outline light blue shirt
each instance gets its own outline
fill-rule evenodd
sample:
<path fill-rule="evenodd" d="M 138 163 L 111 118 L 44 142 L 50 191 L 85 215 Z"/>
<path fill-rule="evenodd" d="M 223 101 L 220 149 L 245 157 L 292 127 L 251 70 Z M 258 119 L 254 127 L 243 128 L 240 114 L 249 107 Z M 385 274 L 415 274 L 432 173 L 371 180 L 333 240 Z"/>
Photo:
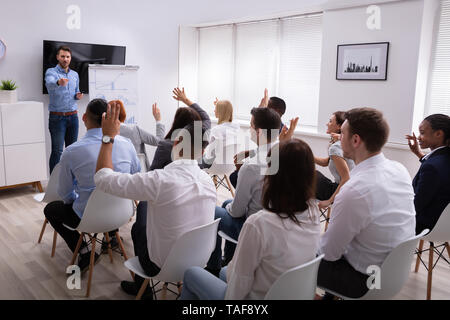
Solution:
<path fill-rule="evenodd" d="M 49 95 L 49 111 L 62 112 L 69 112 L 77 110 L 77 102 L 76 93 L 80 92 L 79 89 L 79 76 L 77 72 L 70 69 L 69 68 L 67 73 L 58 64 L 56 67 L 47 69 L 45 76 L 45 82 Z M 70 80 L 66 86 L 60 86 L 56 83 L 60 78 L 66 78 Z"/>
<path fill-rule="evenodd" d="M 81 218 L 90 195 L 95 188 L 94 178 L 97 160 L 102 141 L 102 128 L 89 129 L 83 138 L 67 147 L 64 151 L 60 160 L 61 170 L 59 181 L 58 192 L 59 196 L 63 199 L 64 203 L 68 204 L 73 203 L 73 209 L 77 214 Z M 137 157 L 135 149 L 129 139 L 117 135 L 114 139 L 112 154 L 112 159 L 114 171 L 125 173 L 135 173 L 140 172 L 140 163 Z"/>

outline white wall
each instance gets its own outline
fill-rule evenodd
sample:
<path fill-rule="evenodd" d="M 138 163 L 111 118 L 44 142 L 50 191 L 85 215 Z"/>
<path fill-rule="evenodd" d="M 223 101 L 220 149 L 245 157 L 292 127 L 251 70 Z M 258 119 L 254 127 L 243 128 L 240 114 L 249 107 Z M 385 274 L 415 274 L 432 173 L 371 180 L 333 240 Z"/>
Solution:
<path fill-rule="evenodd" d="M 389 141 L 397 143 L 405 143 L 404 135 L 411 132 L 412 126 L 421 33 L 423 4 L 423 0 L 410 0 L 379 5 L 381 12 L 381 30 L 369 30 L 366 26 L 366 21 L 369 16 L 366 12 L 366 6 L 341 10 L 325 11 L 323 19 L 323 37 L 322 62 L 319 107 L 319 121 L 320 131 L 324 132 L 324 126 L 333 112 L 342 109 L 346 110 L 356 107 L 373 107 L 382 111 L 390 124 L 391 131 Z M 388 72 L 386 81 L 336 80 L 336 50 L 338 44 L 347 44 L 390 41 L 388 61 Z"/>
<path fill-rule="evenodd" d="M 0 35 L 8 45 L 6 57 L 0 61 L 0 79 L 11 78 L 17 81 L 19 88 L 19 100 L 30 100 L 41 101 L 48 106 L 48 96 L 42 94 L 42 40 L 54 40 L 119 45 L 127 46 L 126 64 L 139 65 L 140 80 L 139 85 L 141 107 L 140 112 L 142 126 L 148 130 L 154 131 L 154 122 L 151 115 L 151 104 L 157 100 L 160 106 L 164 123 L 169 127 L 178 104 L 171 97 L 171 91 L 178 83 L 178 29 L 180 25 L 188 25 L 248 17 L 259 17 L 275 13 L 301 9 L 308 6 L 322 3 L 326 0 L 281 0 L 277 1 L 265 0 L 232 0 L 222 1 L 200 0 L 174 0 L 170 1 L 158 0 L 97 0 L 93 1 L 85 0 L 17 0 L 0 2 Z M 66 25 L 67 16 L 66 8 L 72 4 L 78 4 L 81 10 L 81 30 L 67 30 Z M 85 97 L 79 104 L 80 115 L 84 112 L 89 98 Z M 50 155 L 50 137 L 47 129 L 47 154 Z M 85 129 L 80 119 L 80 135 L 84 135 Z M 48 110 L 45 115 L 45 126 L 48 127 Z"/>
<path fill-rule="evenodd" d="M 37 100 L 48 104 L 48 97 L 42 94 L 42 39 L 120 45 L 127 46 L 126 64 L 139 65 L 140 80 L 139 84 L 141 125 L 149 131 L 155 130 L 150 107 L 157 100 L 161 109 L 164 123 L 169 127 L 178 104 L 171 97 L 171 91 L 178 83 L 178 27 L 226 21 L 248 20 L 300 12 L 326 4 L 328 8 L 336 8 L 340 3 L 361 4 L 367 5 L 379 1 L 273 0 L 230 0 L 226 1 L 194 0 L 185 1 L 141 0 L 122 1 L 116 0 L 59 0 L 17 0 L 13 1 L 2 1 L 0 5 L 0 35 L 8 45 L 7 55 L 0 63 L 0 79 L 12 78 L 19 83 L 19 100 Z M 410 130 L 414 97 L 421 28 L 422 0 L 411 0 L 382 4 L 382 31 L 370 31 L 365 28 L 365 7 L 326 11 L 324 20 L 323 55 L 319 123 L 323 131 L 325 122 L 337 106 L 353 107 L 359 105 L 369 105 L 386 108 L 386 116 L 396 125 L 391 125 L 396 141 L 404 143 L 401 136 Z M 367 42 L 372 41 L 391 41 L 388 81 L 376 82 L 335 81 L 336 44 L 342 43 Z M 70 31 L 66 27 L 66 7 L 72 3 L 81 7 L 81 30 Z M 417 170 L 417 162 L 406 150 L 393 149 L 388 154 L 403 161 L 412 174 Z M 327 140 L 319 137 L 307 136 L 306 141 L 310 143 L 314 151 L 325 155 Z M 84 112 L 89 97 L 85 97 L 79 104 L 80 113 Z M 47 131 L 47 149 L 50 154 L 50 138 Z M 86 131 L 81 122 L 80 136 Z M 355 99 L 349 99 L 349 95 L 356 95 Z M 48 112 L 44 118 L 47 126 Z M 411 68 L 405 71 L 402 67 Z"/>

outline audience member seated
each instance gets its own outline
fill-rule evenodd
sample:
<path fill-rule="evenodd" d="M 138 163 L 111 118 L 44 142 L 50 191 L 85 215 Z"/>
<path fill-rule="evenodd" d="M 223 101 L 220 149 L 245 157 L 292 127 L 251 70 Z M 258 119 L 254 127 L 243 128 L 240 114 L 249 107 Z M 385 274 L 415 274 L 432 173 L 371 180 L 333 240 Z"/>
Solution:
<path fill-rule="evenodd" d="M 289 269 L 298 266 L 314 259 L 318 248 L 320 231 L 319 213 L 314 199 L 315 176 L 314 159 L 310 147 L 303 141 L 296 139 L 281 141 L 279 145 L 279 168 L 277 173 L 273 175 L 265 175 L 264 182 L 262 200 L 263 209 L 247 218 L 243 226 L 235 254 L 227 268 L 223 268 L 221 273 L 222 281 L 203 269 L 195 267 L 189 269 L 185 272 L 181 299 L 190 300 L 199 299 L 203 300 L 218 299 L 255 299 L 262 300 L 272 285 L 280 275 Z"/>
<path fill-rule="evenodd" d="M 114 101 L 119 102 L 121 107 L 119 120 L 122 122 L 120 129 L 120 135 L 129 139 L 133 144 L 138 154 L 144 154 L 145 158 L 145 164 L 146 168 L 142 168 L 146 171 L 150 168 L 150 164 L 146 150 L 145 145 L 157 146 L 160 140 L 164 139 L 165 130 L 165 126 L 161 122 L 161 116 L 160 111 L 155 102 L 152 106 L 152 110 L 153 116 L 156 121 L 156 136 L 146 131 L 137 125 L 135 124 L 125 124 L 124 122 L 126 119 L 126 112 L 123 104 L 119 99 Z"/>
<path fill-rule="evenodd" d="M 280 118 L 278 114 L 272 110 L 267 108 L 253 108 L 251 111 L 251 126 L 250 130 L 251 138 L 258 146 L 257 155 L 246 160 L 240 170 L 237 186 L 234 199 L 225 201 L 221 207 L 216 207 L 215 212 L 215 219 L 222 218 L 217 229 L 224 232 L 234 239 L 238 238 L 242 226 L 247 218 L 261 209 L 261 193 L 263 184 L 263 180 L 267 167 L 267 154 L 271 147 L 278 137 L 278 129 L 280 125 Z M 207 265 L 207 270 L 218 276 L 221 267 L 222 253 L 221 245 L 222 241 L 221 237 L 217 236 L 216 246 Z M 225 247 L 225 264 L 231 260 L 236 245 L 226 240 Z"/>
<path fill-rule="evenodd" d="M 269 98 L 267 89 L 264 90 L 264 96 L 261 100 L 259 107 L 266 107 L 277 112 L 280 117 L 280 124 L 279 131 L 280 135 L 285 126 L 281 120 L 281 118 L 284 114 L 286 110 L 286 104 L 284 100 L 278 97 L 273 96 Z M 238 174 L 240 167 L 237 158 L 242 158 L 253 157 L 255 154 L 255 150 L 248 150 L 243 152 L 239 155 L 237 155 L 235 163 L 236 163 L 236 171 L 230 174 L 230 181 L 234 188 L 237 186 Z"/>
<path fill-rule="evenodd" d="M 65 241 L 73 253 L 80 236 L 79 231 L 68 230 L 63 224 L 75 229 L 80 223 L 86 205 L 90 195 L 95 188 L 94 177 L 97 158 L 102 142 L 102 136 L 101 123 L 102 115 L 107 109 L 107 102 L 101 98 L 90 101 L 82 118 L 87 130 L 85 136 L 65 149 L 60 160 L 61 169 L 57 192 L 64 201 L 55 201 L 48 204 L 44 210 L 44 214 L 52 226 Z M 112 155 L 112 163 L 116 171 L 126 173 L 135 173 L 140 171 L 140 164 L 133 146 L 128 139 L 119 136 L 114 141 L 114 149 Z M 84 241 L 81 247 L 78 265 L 83 273 L 89 268 L 90 254 Z M 99 256 L 95 254 L 96 262 Z"/>
<path fill-rule="evenodd" d="M 416 212 L 416 234 L 420 233 L 425 229 L 433 229 L 441 214 L 450 201 L 450 117 L 443 114 L 434 114 L 425 118 L 419 126 L 419 135 L 417 139 L 415 134 L 406 136 L 411 150 L 420 159 L 421 165 L 419 170 L 413 180 L 413 186 L 415 195 L 414 201 Z M 425 155 L 420 151 L 419 146 L 423 149 L 430 148 L 431 152 Z"/>
<path fill-rule="evenodd" d="M 341 129 L 341 141 L 344 157 L 353 159 L 356 165 L 352 172 L 351 177 L 336 196 L 328 229 L 321 237 L 320 252 L 325 254 L 318 271 L 318 286 L 328 289 L 348 297 L 355 298 L 363 296 L 368 290 L 367 282 L 369 266 L 380 266 L 393 248 L 414 236 L 415 220 L 414 195 L 409 174 L 404 166 L 385 157 L 381 151 L 389 136 L 389 127 L 381 112 L 368 108 L 357 108 L 346 112 L 345 119 Z"/>
<path fill-rule="evenodd" d="M 139 262 L 148 276 L 154 276 L 158 274 L 173 245 L 182 234 L 199 226 L 212 222 L 214 217 L 213 213 L 216 202 L 216 189 L 209 175 L 200 169 L 196 159 L 200 159 L 207 142 L 202 141 L 204 131 L 200 130 L 202 136 L 194 136 L 194 123 L 190 123 L 174 138 L 173 153 L 174 161 L 162 169 L 132 175 L 116 172 L 113 168 L 111 161 L 112 144 L 103 144 L 98 156 L 97 169 L 95 176 L 96 187 L 106 192 L 121 197 L 139 200 L 148 204 L 147 211 L 139 210 L 137 214 L 136 221 L 132 228 L 132 237 L 135 255 L 139 257 Z M 120 108 L 113 104 L 102 123 L 103 134 L 112 137 L 119 134 L 120 123 L 118 117 Z M 126 293 L 136 295 L 143 282 L 141 277 L 135 274 L 135 282 L 122 281 L 121 286 Z M 142 298 L 152 298 L 151 290 L 149 289 Z"/>
<path fill-rule="evenodd" d="M 174 137 L 177 135 L 177 130 L 181 129 L 195 121 L 202 121 L 202 130 L 208 133 L 211 126 L 211 121 L 206 111 L 205 111 L 197 104 L 188 99 L 183 89 L 175 88 L 173 91 L 174 99 L 182 102 L 188 106 L 188 108 L 184 107 L 178 108 L 175 114 L 173 123 L 171 128 L 165 137 L 165 139 L 160 141 L 154 155 L 153 161 L 150 167 L 150 170 L 158 169 L 162 169 L 167 165 L 173 161 L 171 155 Z"/>
<path fill-rule="evenodd" d="M 328 157 L 324 158 L 315 157 L 315 163 L 323 167 L 329 166 L 328 167 L 335 180 L 334 182 L 324 176 L 321 172 L 317 171 L 316 175 L 317 181 L 316 198 L 321 200 L 318 205 L 320 209 L 328 208 L 333 202 L 340 189 L 350 178 L 350 170 L 352 170 L 354 166 L 353 160 L 344 157 L 343 154 L 340 140 L 335 140 L 332 135 L 328 151 Z M 345 112 L 339 111 L 333 113 L 327 125 L 327 134 L 341 134 L 341 127 L 345 119 Z"/>
<path fill-rule="evenodd" d="M 216 151 L 215 149 L 219 146 L 218 142 L 221 141 L 221 146 L 225 146 L 228 144 L 237 144 L 238 140 L 239 128 L 239 124 L 233 122 L 233 107 L 230 101 L 224 100 L 219 101 L 216 97 L 214 112 L 215 116 L 218 120 L 218 124 L 211 128 L 209 145 L 207 147 L 205 151 L 204 159 L 204 163 L 203 167 L 210 167 L 213 162 L 215 158 Z"/>

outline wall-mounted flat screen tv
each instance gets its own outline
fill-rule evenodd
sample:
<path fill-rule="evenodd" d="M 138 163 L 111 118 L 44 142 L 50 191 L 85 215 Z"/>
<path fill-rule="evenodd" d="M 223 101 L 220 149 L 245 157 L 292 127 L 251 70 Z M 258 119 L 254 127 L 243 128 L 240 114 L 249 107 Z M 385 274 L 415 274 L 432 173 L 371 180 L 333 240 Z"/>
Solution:
<path fill-rule="evenodd" d="M 44 40 L 43 43 L 43 93 L 48 94 L 45 84 L 45 73 L 48 68 L 55 67 L 58 63 L 56 56 L 57 49 L 61 46 L 68 46 L 71 50 L 72 56 L 70 68 L 78 73 L 80 80 L 79 87 L 81 92 L 88 93 L 89 86 L 88 81 L 88 64 L 102 64 L 125 65 L 126 46 L 105 45 L 84 43 L 80 43 Z"/>

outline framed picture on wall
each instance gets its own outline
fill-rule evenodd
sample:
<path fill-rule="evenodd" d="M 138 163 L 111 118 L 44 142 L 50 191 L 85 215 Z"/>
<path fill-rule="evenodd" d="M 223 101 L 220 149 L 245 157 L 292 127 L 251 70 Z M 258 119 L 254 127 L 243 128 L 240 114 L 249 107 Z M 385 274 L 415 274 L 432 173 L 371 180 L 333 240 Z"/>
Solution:
<path fill-rule="evenodd" d="M 387 80 L 387 74 L 389 42 L 380 42 L 378 43 L 346 44 L 337 46 L 337 55 L 336 78 L 338 80 Z"/>

